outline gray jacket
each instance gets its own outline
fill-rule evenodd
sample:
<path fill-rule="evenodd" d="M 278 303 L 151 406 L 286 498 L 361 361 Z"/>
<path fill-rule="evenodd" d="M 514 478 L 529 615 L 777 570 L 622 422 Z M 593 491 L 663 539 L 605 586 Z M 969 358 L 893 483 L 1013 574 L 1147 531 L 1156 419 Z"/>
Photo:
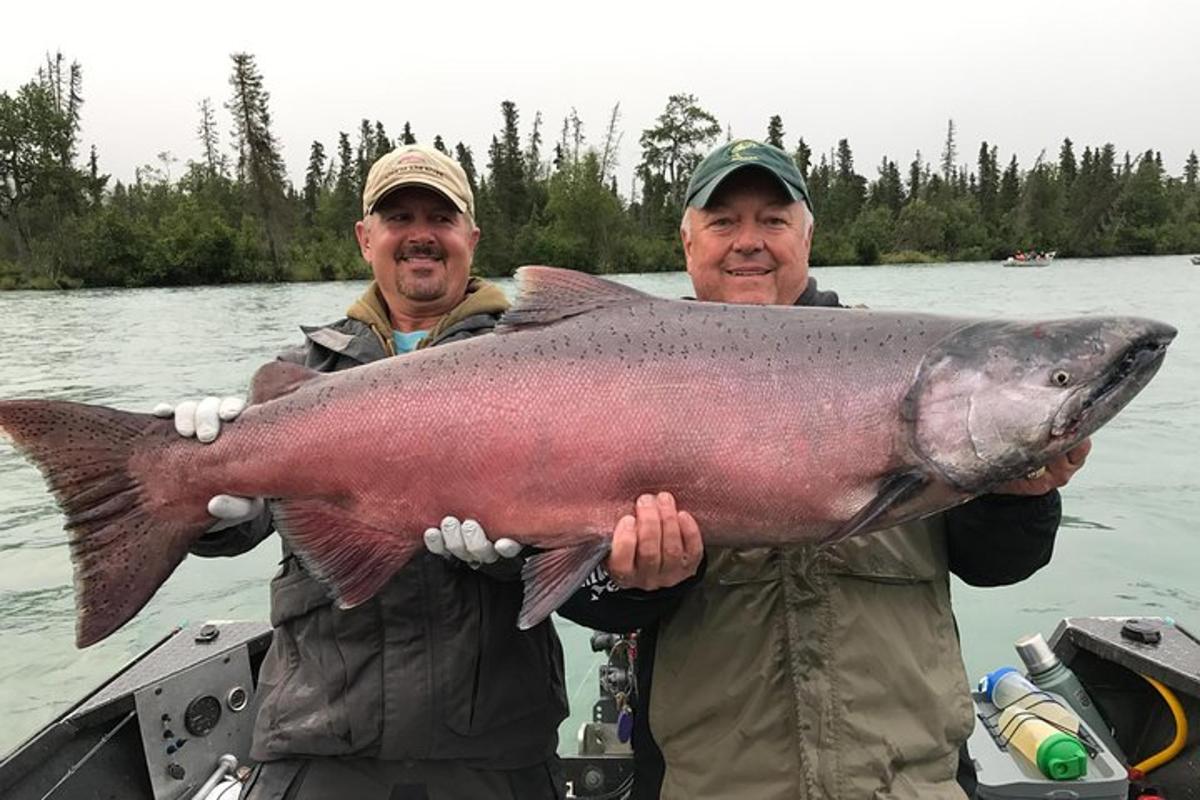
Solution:
<path fill-rule="evenodd" d="M 325 587 L 308 574 L 284 544 L 281 567 L 271 583 L 271 621 L 276 635 L 261 667 L 258 690 L 260 702 L 251 756 L 260 761 L 300 756 L 366 756 L 390 759 L 455 759 L 480 768 L 508 769 L 531 765 L 553 757 L 557 743 L 556 726 L 567 714 L 561 645 L 549 620 L 528 631 L 518 631 L 515 624 L 523 589 L 515 575 L 485 574 L 425 552 L 406 565 L 375 598 L 350 610 L 336 609 Z M 389 356 L 390 339 L 363 320 L 347 318 L 327 326 L 305 328 L 305 346 L 280 356 L 324 372 L 340 371 Z M 203 556 L 232 555 L 249 550 L 273 531 L 269 513 L 256 521 L 205 537 L 191 552 Z M 501 309 L 466 316 L 433 332 L 429 347 L 489 332 L 494 326 Z"/>

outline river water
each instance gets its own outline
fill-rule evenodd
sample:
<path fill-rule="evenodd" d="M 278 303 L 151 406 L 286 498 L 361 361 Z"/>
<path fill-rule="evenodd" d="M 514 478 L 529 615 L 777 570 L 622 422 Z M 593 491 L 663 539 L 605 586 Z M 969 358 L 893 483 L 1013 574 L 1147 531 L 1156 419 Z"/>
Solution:
<path fill-rule="evenodd" d="M 1200 270 L 1183 257 L 1153 258 L 1056 261 L 1049 269 L 1003 269 L 988 263 L 813 270 L 823 288 L 835 288 L 848 303 L 866 303 L 874 308 L 1025 317 L 1115 313 L 1151 316 L 1176 325 L 1181 332 L 1156 380 L 1115 420 L 1096 435 L 1091 460 L 1064 492 L 1065 517 L 1051 565 L 1015 588 L 977 589 L 955 582 L 954 595 L 970 676 L 1015 660 L 1012 641 L 1036 630 L 1049 636 L 1061 617 L 1083 615 L 1163 615 L 1200 631 L 1200 400 Z M 146 411 L 160 401 L 243 391 L 254 368 L 299 339 L 298 324 L 334 320 L 364 288 L 362 282 L 172 289 L 0 293 L 0 313 L 6 344 L 0 363 L 0 398 L 53 397 Z M 0 720 L 0 753 L 14 746 L 171 628 L 185 620 L 266 618 L 268 579 L 275 569 L 279 550 L 273 541 L 235 559 L 187 559 L 134 621 L 100 644 L 80 653 L 73 646 L 74 609 L 71 570 L 60 517 L 38 474 L 5 442 L 0 442 Z M 561 727 L 561 749 L 573 751 L 575 734 L 596 696 L 596 657 L 587 647 L 587 632 L 559 620 L 567 657 L 572 717 Z M 664 296 L 686 295 L 691 287 L 683 273 L 620 276 L 619 280 Z"/>

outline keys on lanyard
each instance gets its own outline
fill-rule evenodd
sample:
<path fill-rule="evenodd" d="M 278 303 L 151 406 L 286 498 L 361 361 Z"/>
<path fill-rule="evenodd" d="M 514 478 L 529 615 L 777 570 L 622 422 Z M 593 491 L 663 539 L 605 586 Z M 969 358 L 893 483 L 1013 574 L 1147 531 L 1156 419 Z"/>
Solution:
<path fill-rule="evenodd" d="M 623 692 L 618 692 L 614 698 L 617 706 L 619 710 L 617 720 L 617 739 L 622 743 L 628 743 L 631 739 L 633 727 L 633 708 L 629 705 L 627 695 Z"/>

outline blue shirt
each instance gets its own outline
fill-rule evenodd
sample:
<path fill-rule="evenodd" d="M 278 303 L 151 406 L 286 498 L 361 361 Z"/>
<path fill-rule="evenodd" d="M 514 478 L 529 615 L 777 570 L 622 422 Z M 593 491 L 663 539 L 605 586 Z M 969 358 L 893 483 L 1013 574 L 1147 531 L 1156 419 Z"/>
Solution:
<path fill-rule="evenodd" d="M 425 330 L 419 330 L 408 333 L 394 330 L 392 332 L 395 349 L 397 354 L 402 354 L 414 351 L 422 340 L 428 335 L 429 331 Z"/>

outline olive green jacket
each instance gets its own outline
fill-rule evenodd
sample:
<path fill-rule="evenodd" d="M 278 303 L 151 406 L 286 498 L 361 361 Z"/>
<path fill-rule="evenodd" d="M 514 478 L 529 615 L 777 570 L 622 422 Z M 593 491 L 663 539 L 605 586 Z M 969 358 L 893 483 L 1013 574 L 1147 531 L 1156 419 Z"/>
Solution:
<path fill-rule="evenodd" d="M 822 551 L 807 547 L 710 551 L 706 575 L 659 630 L 650 711 L 651 726 L 666 765 L 661 792 L 663 800 L 722 798 L 837 800 L 899 798 L 934 800 L 965 797 L 955 782 L 959 746 L 971 732 L 973 718 L 951 605 L 943 515 L 925 521 L 847 541 Z"/>
<path fill-rule="evenodd" d="M 973 718 L 951 604 L 949 573 L 975 586 L 1007 585 L 1025 579 L 1049 561 L 1062 510 L 1059 493 L 1038 497 L 984 496 L 933 517 L 826 547 L 709 549 L 700 575 L 667 591 L 616 590 L 570 600 L 559 612 L 582 624 L 617 632 L 639 627 L 633 734 L 635 766 L 632 800 L 743 798 L 754 800 L 919 800 L 965 797 L 957 784 L 958 751 L 972 729 Z"/>

